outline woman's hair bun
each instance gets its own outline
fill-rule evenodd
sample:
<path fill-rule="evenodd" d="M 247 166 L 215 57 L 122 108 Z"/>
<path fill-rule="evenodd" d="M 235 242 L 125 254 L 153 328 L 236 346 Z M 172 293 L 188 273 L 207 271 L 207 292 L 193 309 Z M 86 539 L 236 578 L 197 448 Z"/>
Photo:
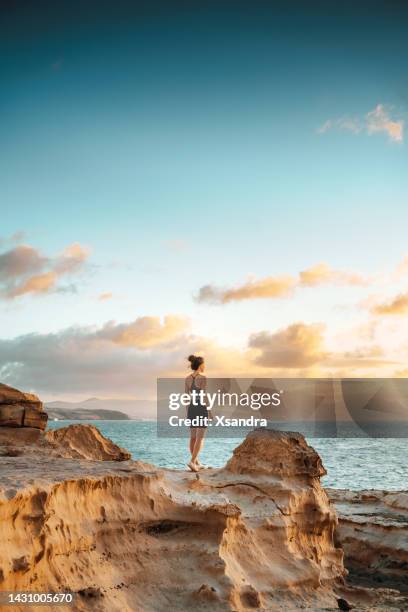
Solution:
<path fill-rule="evenodd" d="M 191 369 L 195 371 L 204 363 L 204 358 L 200 356 L 192 355 L 191 355 L 187 358 L 191 365 Z"/>

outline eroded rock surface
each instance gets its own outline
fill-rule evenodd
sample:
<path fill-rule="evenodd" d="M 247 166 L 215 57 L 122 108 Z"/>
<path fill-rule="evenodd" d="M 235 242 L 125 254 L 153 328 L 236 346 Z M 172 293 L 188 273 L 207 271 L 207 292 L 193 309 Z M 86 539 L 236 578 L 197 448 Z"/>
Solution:
<path fill-rule="evenodd" d="M 33 428 L 44 430 L 47 424 L 48 416 L 43 410 L 43 405 L 37 396 L 32 394 L 23 392 L 7 385 L 0 383 L 0 427 Z"/>
<path fill-rule="evenodd" d="M 130 459 L 132 454 L 115 444 L 109 439 L 103 436 L 96 427 L 89 425 L 81 425 L 71 425 L 67 427 L 54 430 L 47 431 L 45 435 L 45 440 L 51 444 L 58 451 L 61 456 L 68 458 L 80 458 L 92 460 L 111 461 L 122 461 Z"/>
<path fill-rule="evenodd" d="M 74 609 L 81 610 L 156 612 L 280 610 L 338 610 L 342 599 L 363 610 L 403 610 L 404 600 L 395 592 L 351 588 L 344 584 L 343 552 L 335 541 L 336 513 L 318 479 L 325 472 L 318 455 L 299 434 L 259 430 L 249 435 L 223 469 L 205 470 L 197 473 L 161 469 L 136 461 L 90 461 L 79 458 L 63 458 L 45 451 L 51 443 L 45 438 L 38 444 L 35 461 L 32 452 L 36 445 L 19 448 L 21 454 L 0 456 L 0 590 L 62 591 L 71 590 L 78 594 Z"/>
<path fill-rule="evenodd" d="M 345 552 L 345 564 L 350 573 L 349 579 L 355 583 L 371 586 L 387 586 L 408 594 L 408 492 L 360 491 L 337 490 L 331 489 L 328 494 L 335 505 L 339 519 L 337 537 Z"/>

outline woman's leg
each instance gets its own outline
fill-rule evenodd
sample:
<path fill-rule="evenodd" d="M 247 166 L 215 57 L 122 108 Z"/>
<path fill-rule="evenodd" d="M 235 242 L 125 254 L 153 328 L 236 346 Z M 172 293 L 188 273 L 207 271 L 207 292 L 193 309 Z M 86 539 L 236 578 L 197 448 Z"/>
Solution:
<path fill-rule="evenodd" d="M 194 446 L 192 454 L 192 462 L 195 463 L 201 450 L 203 446 L 205 433 L 206 429 L 204 428 L 197 428 L 197 432 Z"/>
<path fill-rule="evenodd" d="M 190 428 L 190 445 L 189 443 L 190 454 L 193 455 L 194 448 L 196 440 L 197 432 L 197 428 Z"/>
<path fill-rule="evenodd" d="M 190 442 L 189 446 L 191 455 L 191 458 L 188 464 L 188 467 L 193 471 L 198 471 L 198 469 L 193 460 L 192 456 L 196 445 L 198 428 L 190 428 Z"/>

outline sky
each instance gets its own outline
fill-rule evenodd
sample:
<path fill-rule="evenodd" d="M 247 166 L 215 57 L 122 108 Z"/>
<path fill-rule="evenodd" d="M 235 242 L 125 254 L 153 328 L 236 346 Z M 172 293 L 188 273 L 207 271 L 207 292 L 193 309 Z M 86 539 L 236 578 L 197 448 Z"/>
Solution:
<path fill-rule="evenodd" d="M 106 2 L 4 0 L 0 8 L 0 208 L 0 380 L 37 393 L 45 399 L 83 399 L 89 396 L 151 398 L 157 376 L 186 374 L 186 355 L 195 352 L 206 355 L 208 375 L 317 376 L 407 376 L 408 343 L 408 288 L 407 203 L 408 5 L 398 1 L 268 2 L 264 1 Z"/>

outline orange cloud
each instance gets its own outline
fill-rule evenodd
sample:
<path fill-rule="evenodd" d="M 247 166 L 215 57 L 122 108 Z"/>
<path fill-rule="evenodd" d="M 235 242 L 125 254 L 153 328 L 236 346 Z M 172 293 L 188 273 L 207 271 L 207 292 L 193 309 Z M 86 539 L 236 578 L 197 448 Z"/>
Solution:
<path fill-rule="evenodd" d="M 131 323 L 123 324 L 117 324 L 114 322 L 107 323 L 97 335 L 98 338 L 108 340 L 116 344 L 123 346 L 144 349 L 165 345 L 179 337 L 189 329 L 189 321 L 186 317 L 182 317 L 173 315 L 166 315 L 162 323 L 160 317 L 146 316 L 138 318 Z"/>
<path fill-rule="evenodd" d="M 223 289 L 210 285 L 203 286 L 199 291 L 196 301 L 218 304 L 225 304 L 234 301 L 239 301 L 251 299 L 274 298 L 283 298 L 291 295 L 296 285 L 296 280 L 290 276 L 282 276 L 278 277 L 269 277 L 256 281 L 250 281 L 234 288 L 227 288 Z"/>
<path fill-rule="evenodd" d="M 312 287 L 320 285 L 337 285 L 341 286 L 348 285 L 364 285 L 368 282 L 364 278 L 357 274 L 335 270 L 331 268 L 325 263 L 321 262 L 299 273 L 300 285 L 307 287 Z"/>
<path fill-rule="evenodd" d="M 326 263 L 322 262 L 299 273 L 298 279 L 291 276 L 272 276 L 257 280 L 250 281 L 232 288 L 221 288 L 210 284 L 201 287 L 196 298 L 197 302 L 215 304 L 225 304 L 234 301 L 239 301 L 251 299 L 270 299 L 285 298 L 291 296 L 297 287 L 312 287 L 320 285 L 357 286 L 368 284 L 368 280 L 357 274 L 332 269 Z"/>
<path fill-rule="evenodd" d="M 249 339 L 249 347 L 258 350 L 259 352 L 255 359 L 255 363 L 262 366 L 270 368 L 305 368 L 321 362 L 324 358 L 326 354 L 323 348 L 323 326 L 319 324 L 308 325 L 303 323 L 296 323 L 274 333 L 264 331 L 251 335 Z"/>
<path fill-rule="evenodd" d="M 378 132 L 386 132 L 391 140 L 397 142 L 402 142 L 403 140 L 404 120 L 392 120 L 389 113 L 382 104 L 378 104 L 374 110 L 367 113 L 366 118 L 367 134 L 372 134 Z"/>
<path fill-rule="evenodd" d="M 403 315 L 408 313 L 408 293 L 400 294 L 390 301 L 380 304 L 375 305 L 372 309 L 373 314 L 380 315 Z"/>
<path fill-rule="evenodd" d="M 141 398 L 154 397 L 157 377 L 181 377 L 188 373 L 187 355 L 194 353 L 205 356 L 208 376 L 239 377 L 243 378 L 264 377 L 266 367 L 270 376 L 281 378 L 289 375 L 298 377 L 319 376 L 351 376 L 392 375 L 396 367 L 394 362 L 388 360 L 380 347 L 373 344 L 337 353 L 325 351 L 322 325 L 297 323 L 275 332 L 264 331 L 250 335 L 248 348 L 224 346 L 210 339 L 190 334 L 189 321 L 181 316 L 169 315 L 163 318 L 144 316 L 127 323 L 110 322 L 100 328 L 77 326 L 46 334 L 31 333 L 12 338 L 0 339 L 0 369 L 4 382 L 13 386 L 31 389 L 37 393 L 101 395 L 106 397 L 131 396 Z M 402 369 L 397 375 L 405 375 Z"/>
<path fill-rule="evenodd" d="M 55 271 L 52 271 L 37 275 L 32 276 L 22 283 L 11 292 L 10 297 L 16 297 L 31 293 L 36 294 L 46 293 L 55 288 L 58 277 Z"/>
<path fill-rule="evenodd" d="M 82 266 L 89 256 L 90 250 L 82 246 L 78 243 L 74 243 L 66 248 L 59 257 L 55 259 L 54 267 L 55 271 L 60 275 L 75 272 Z"/>
<path fill-rule="evenodd" d="M 13 299 L 28 294 L 39 295 L 65 289 L 59 286 L 60 277 L 77 273 L 84 265 L 89 255 L 89 250 L 76 243 L 66 248 L 58 257 L 48 257 L 43 255 L 36 249 L 29 245 L 20 245 L 0 254 L 0 298 L 7 299 Z"/>

